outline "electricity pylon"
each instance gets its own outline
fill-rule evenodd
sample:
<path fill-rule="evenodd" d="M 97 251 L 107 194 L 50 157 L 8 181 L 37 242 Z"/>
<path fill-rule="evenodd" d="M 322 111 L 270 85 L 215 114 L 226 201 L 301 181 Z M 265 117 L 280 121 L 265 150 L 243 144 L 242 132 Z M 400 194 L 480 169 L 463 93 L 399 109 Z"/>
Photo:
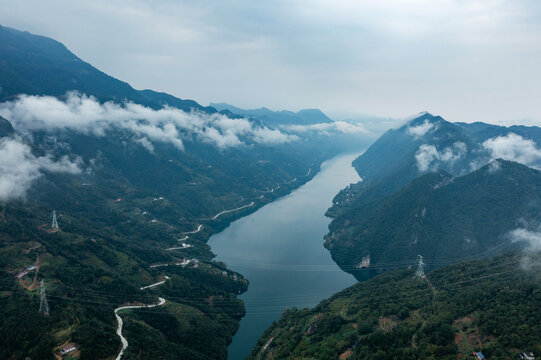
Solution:
<path fill-rule="evenodd" d="M 58 231 L 59 229 L 59 228 L 56 215 L 56 211 L 53 211 L 53 218 L 51 228 L 54 230 Z"/>
<path fill-rule="evenodd" d="M 417 278 L 423 278 L 425 277 L 424 270 L 424 266 L 423 257 L 424 256 L 418 255 L 418 265 L 417 270 L 415 276 Z"/>
<path fill-rule="evenodd" d="M 41 295 L 39 313 L 43 314 L 47 316 L 49 315 L 49 306 L 47 301 L 44 280 L 41 280 L 40 285 L 40 297 Z"/>

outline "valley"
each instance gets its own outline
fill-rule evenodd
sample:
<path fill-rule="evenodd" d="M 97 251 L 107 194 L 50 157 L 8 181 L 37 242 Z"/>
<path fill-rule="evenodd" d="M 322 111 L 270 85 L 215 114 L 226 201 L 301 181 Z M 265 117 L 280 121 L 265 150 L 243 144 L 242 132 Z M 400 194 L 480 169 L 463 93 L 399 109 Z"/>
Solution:
<path fill-rule="evenodd" d="M 310 181 L 288 195 L 262 207 L 256 212 L 234 222 L 223 231 L 212 236 L 209 240 L 209 244 L 217 256 L 216 260 L 225 262 L 229 268 L 242 274 L 249 283 L 248 290 L 238 297 L 244 302 L 246 312 L 228 350 L 228 358 L 233 360 L 245 358 L 250 352 L 260 335 L 273 321 L 278 320 L 284 308 L 301 308 L 314 306 L 321 300 L 354 283 L 354 278 L 350 275 L 342 272 L 333 262 L 329 254 L 322 245 L 329 221 L 324 215 L 335 193 L 341 188 L 359 179 L 351 166 L 351 161 L 355 158 L 355 154 L 346 154 L 330 159 L 322 164 L 322 170 Z"/>
<path fill-rule="evenodd" d="M 484 360 L 534 359 L 541 357 L 541 113 L 539 109 L 541 7 L 531 2 L 448 1 L 282 2 L 97 1 L 87 2 L 0 0 L 0 133 L 0 359 L 13 360 L 330 360 Z"/>
<path fill-rule="evenodd" d="M 61 343 L 74 345 L 79 359 L 117 359 L 120 350 L 122 359 L 147 358 L 225 359 L 230 342 L 245 311 L 243 302 L 236 297 L 247 290 L 248 282 L 242 274 L 229 270 L 226 264 L 216 260 L 206 240 L 232 222 L 291 192 L 314 177 L 323 161 L 369 140 L 359 135 L 318 133 L 299 135 L 250 119 L 161 93 L 134 90 L 127 84 L 108 76 L 84 62 L 55 40 L 0 26 L 0 53 L 4 59 L 0 68 L 2 95 L 0 126 L 1 211 L 0 232 L 0 330 L 4 342 L 0 352 L 0 358 L 20 358 L 51 359 L 59 355 Z M 66 83 L 32 81 L 36 71 L 55 77 L 77 79 L 66 88 Z M 39 258 L 34 274 L 37 282 L 18 281 L 15 276 L 35 262 Z M 34 112 L 36 103 L 54 110 Z M 156 308 L 145 305 L 157 304 L 161 298 L 167 301 Z M 333 144 L 327 140 L 335 136 L 343 141 Z M 51 225 L 53 212 L 58 222 Z"/>

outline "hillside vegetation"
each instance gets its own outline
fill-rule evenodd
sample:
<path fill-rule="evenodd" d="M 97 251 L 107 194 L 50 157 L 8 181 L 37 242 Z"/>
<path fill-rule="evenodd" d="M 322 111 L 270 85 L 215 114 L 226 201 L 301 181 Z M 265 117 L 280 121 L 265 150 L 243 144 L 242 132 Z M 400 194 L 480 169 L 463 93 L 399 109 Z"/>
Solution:
<path fill-rule="evenodd" d="M 347 149 L 351 144 L 333 144 L 324 136 L 302 138 L 275 130 L 228 112 L 221 113 L 192 101 L 149 90 L 135 90 L 128 84 L 107 75 L 80 59 L 55 40 L 0 26 L 0 172 L 0 330 L 2 359 L 53 359 L 65 344 L 76 345 L 77 352 L 69 356 L 82 359 L 115 359 L 121 349 L 114 310 L 121 306 L 155 304 L 163 297 L 165 304 L 152 308 L 119 310 L 124 323 L 122 332 L 129 344 L 121 359 L 225 359 L 227 347 L 244 313 L 243 303 L 235 297 L 246 290 L 248 283 L 241 275 L 228 270 L 225 264 L 213 260 L 214 256 L 206 242 L 213 233 L 222 229 L 232 221 L 289 192 L 312 178 L 324 160 Z M 40 313 L 40 282 L 44 283 L 50 314 Z M 52 211 L 57 214 L 60 230 L 52 229 Z"/>
<path fill-rule="evenodd" d="M 393 267 L 392 263 L 398 265 L 415 262 L 417 254 L 423 255 L 428 263 L 436 266 L 444 262 L 491 256 L 518 246 L 508 235 L 510 231 L 538 222 L 541 211 L 541 173 L 524 165 L 501 160 L 495 161 L 467 175 L 456 177 L 442 171 L 422 176 L 392 195 L 342 214 L 332 222 L 325 244 L 330 250 L 334 260 L 345 270 L 362 279 Z M 362 259 L 370 258 L 370 266 L 363 266 Z M 379 264 L 392 264 L 383 266 Z"/>
<path fill-rule="evenodd" d="M 266 331 L 251 354 L 249 359 L 298 359 L 302 358 L 321 359 L 470 359 L 473 351 L 481 351 L 490 359 L 517 359 L 519 351 L 541 352 L 541 314 L 538 310 L 541 300 L 541 280 L 538 275 L 539 265 L 527 268 L 522 266 L 524 260 L 521 254 L 511 253 L 499 257 L 444 267 L 430 272 L 426 278 L 415 278 L 413 270 L 396 270 L 355 285 L 323 301 L 312 310 L 302 310 L 292 309 L 285 312 L 280 320 Z M 529 258 L 530 265 L 535 260 Z"/>

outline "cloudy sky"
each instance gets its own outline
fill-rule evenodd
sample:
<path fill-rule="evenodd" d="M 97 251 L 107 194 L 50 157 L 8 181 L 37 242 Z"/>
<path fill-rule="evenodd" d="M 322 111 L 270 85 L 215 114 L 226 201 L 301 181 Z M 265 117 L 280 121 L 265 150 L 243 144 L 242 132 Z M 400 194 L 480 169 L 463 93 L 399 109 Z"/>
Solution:
<path fill-rule="evenodd" d="M 424 110 L 441 115 L 451 121 L 524 122 L 541 124 L 541 4 L 539 0 L 336 0 L 202 1 L 144 0 L 100 0 L 84 1 L 62 0 L 1 0 L 0 24 L 52 37 L 62 42 L 77 55 L 102 70 L 139 88 L 148 88 L 168 92 L 182 98 L 192 98 L 203 104 L 211 102 L 228 102 L 241 107 L 267 107 L 278 109 L 320 108 L 331 114 L 357 113 L 399 118 Z"/>

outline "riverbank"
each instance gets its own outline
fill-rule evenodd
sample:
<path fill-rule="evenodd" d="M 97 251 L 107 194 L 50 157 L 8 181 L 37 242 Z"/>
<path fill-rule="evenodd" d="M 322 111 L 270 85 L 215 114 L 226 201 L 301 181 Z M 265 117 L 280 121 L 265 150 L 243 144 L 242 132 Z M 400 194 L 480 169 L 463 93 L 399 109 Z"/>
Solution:
<path fill-rule="evenodd" d="M 339 269 L 323 246 L 323 236 L 327 233 L 330 220 L 324 216 L 336 193 L 348 184 L 360 180 L 351 165 L 351 161 L 359 154 L 348 154 L 338 156 L 322 164 L 321 169 L 311 180 L 289 194 L 263 206 L 255 212 L 234 222 L 225 230 L 212 236 L 209 241 L 213 251 L 218 255 L 217 260 L 224 261 L 230 269 L 241 273 L 251 282 L 248 291 L 239 297 L 245 302 L 246 315 L 242 320 L 228 352 L 231 360 L 242 359 L 247 356 L 261 334 L 274 320 L 278 319 L 286 307 L 312 307 L 322 299 L 356 282 L 354 278 Z"/>

